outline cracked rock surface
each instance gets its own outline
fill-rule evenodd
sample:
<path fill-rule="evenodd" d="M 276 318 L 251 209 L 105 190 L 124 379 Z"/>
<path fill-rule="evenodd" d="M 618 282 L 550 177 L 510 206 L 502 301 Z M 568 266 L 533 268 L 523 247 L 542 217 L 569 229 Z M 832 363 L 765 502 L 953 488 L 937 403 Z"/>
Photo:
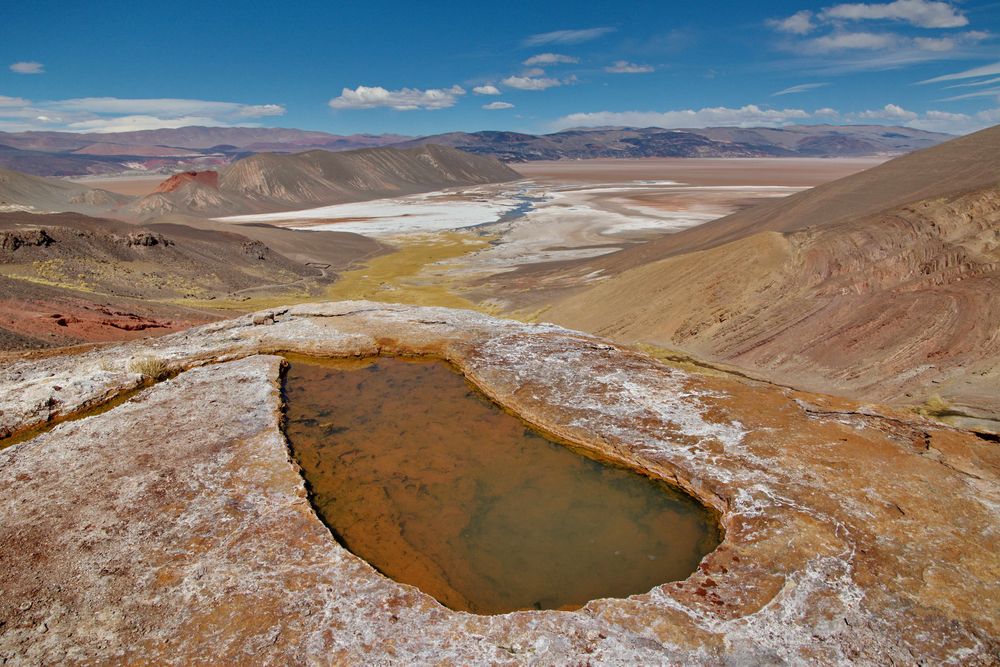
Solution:
<path fill-rule="evenodd" d="M 766 385 L 683 372 L 597 338 L 548 325 L 529 325 L 462 311 L 358 302 L 301 305 L 212 324 L 165 337 L 64 356 L 19 362 L 0 369 L 0 436 L 54 424 L 0 452 L 0 660 L 18 664 L 60 663 L 447 664 L 877 663 L 994 664 L 1000 659 L 1000 453 L 997 443 L 883 408 Z M 415 588 L 391 581 L 339 545 L 314 513 L 281 431 L 281 351 L 328 356 L 431 354 L 448 360 L 491 397 L 529 422 L 612 460 L 683 487 L 721 512 L 726 538 L 686 581 L 663 584 L 643 595 L 593 601 L 578 611 L 528 611 L 487 617 L 449 610 Z M 109 410 L 81 418 L 71 417 L 141 384 L 135 362 L 151 355 L 178 375 L 146 388 Z"/>

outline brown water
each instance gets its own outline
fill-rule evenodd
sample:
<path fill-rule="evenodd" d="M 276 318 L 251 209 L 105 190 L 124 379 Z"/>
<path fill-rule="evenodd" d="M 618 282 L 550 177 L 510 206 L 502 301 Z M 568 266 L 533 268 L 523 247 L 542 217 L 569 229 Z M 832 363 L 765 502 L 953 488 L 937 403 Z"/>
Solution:
<path fill-rule="evenodd" d="M 416 586 L 452 609 L 488 614 L 524 609 L 573 609 L 592 599 L 643 593 L 662 583 L 686 578 L 719 540 L 716 518 L 690 496 L 638 474 L 589 459 L 540 435 L 490 401 L 443 361 L 382 358 L 359 361 L 292 360 L 286 377 L 287 433 L 294 454 L 302 467 L 318 512 L 344 546 L 395 580 Z"/>

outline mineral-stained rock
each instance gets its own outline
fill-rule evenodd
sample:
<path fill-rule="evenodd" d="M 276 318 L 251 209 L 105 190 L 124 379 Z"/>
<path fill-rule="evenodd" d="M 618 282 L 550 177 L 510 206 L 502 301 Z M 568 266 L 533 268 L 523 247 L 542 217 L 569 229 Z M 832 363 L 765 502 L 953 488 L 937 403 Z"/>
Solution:
<path fill-rule="evenodd" d="M 1000 452 L 996 443 L 886 409 L 771 386 L 682 372 L 596 338 L 548 325 L 528 325 L 461 311 L 345 301 L 273 310 L 270 326 L 254 326 L 252 315 L 155 339 L 80 354 L 22 361 L 0 368 L 0 435 L 63 419 L 142 381 L 129 367 L 139 357 L 154 356 L 181 373 L 100 414 L 69 420 L 0 452 L 0 658 L 32 664 L 57 662 L 454 664 L 871 663 L 993 664 L 998 660 L 1000 543 Z M 448 359 L 489 395 L 528 421 L 605 457 L 682 486 L 721 512 L 726 537 L 690 577 L 626 599 L 595 600 L 576 612 L 533 611 L 486 617 L 451 611 L 417 589 L 391 581 L 340 546 L 314 514 L 280 430 L 279 350 L 321 355 L 432 354 Z"/>

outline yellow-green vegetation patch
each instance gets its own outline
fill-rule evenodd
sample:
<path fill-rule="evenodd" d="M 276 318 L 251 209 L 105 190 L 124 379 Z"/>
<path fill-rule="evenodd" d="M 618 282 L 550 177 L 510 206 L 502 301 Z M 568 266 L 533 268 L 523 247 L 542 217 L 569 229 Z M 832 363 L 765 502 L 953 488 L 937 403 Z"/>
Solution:
<path fill-rule="evenodd" d="M 342 273 L 336 283 L 327 290 L 326 298 L 330 300 L 348 300 L 359 299 L 427 306 L 442 306 L 491 312 L 494 308 L 476 303 L 461 295 L 462 289 L 456 275 L 463 264 L 453 261 L 487 247 L 495 237 L 463 232 L 446 232 L 395 239 L 391 244 L 398 248 L 396 252 L 369 260 L 364 266 Z"/>
<path fill-rule="evenodd" d="M 327 301 L 327 297 L 306 292 L 295 292 L 297 293 L 274 294 L 267 294 L 263 296 L 231 298 L 202 299 L 183 298 L 163 300 L 167 302 L 188 307 L 240 312 L 250 312 L 294 304 Z"/>
<path fill-rule="evenodd" d="M 67 271 L 63 261 L 59 259 L 36 261 L 29 264 L 12 265 L 0 268 L 0 274 L 8 278 L 52 287 L 91 292 L 95 291 L 95 286 L 84 280 L 82 275 L 70 276 Z"/>

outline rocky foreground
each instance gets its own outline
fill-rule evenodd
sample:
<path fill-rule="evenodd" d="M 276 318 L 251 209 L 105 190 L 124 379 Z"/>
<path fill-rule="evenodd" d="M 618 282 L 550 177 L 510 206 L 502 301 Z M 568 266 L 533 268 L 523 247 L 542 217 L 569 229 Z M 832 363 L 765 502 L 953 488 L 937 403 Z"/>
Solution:
<path fill-rule="evenodd" d="M 301 305 L 81 354 L 23 361 L 0 368 L 0 437 L 61 422 L 0 452 L 0 661 L 22 664 L 67 662 L 457 664 L 817 663 L 994 664 L 1000 659 L 1000 450 L 995 442 L 886 409 L 723 377 L 688 374 L 590 336 L 548 325 L 528 325 L 461 311 L 357 302 Z M 281 351 L 330 356 L 428 354 L 448 359 L 490 396 L 531 423 L 614 461 L 677 484 L 721 512 L 726 537 L 690 577 L 626 599 L 595 600 L 576 612 L 529 611 L 489 617 L 451 611 L 417 589 L 391 581 L 338 545 L 313 511 L 281 431 Z M 98 415 L 68 419 L 139 386 L 150 376 L 172 375 Z"/>

